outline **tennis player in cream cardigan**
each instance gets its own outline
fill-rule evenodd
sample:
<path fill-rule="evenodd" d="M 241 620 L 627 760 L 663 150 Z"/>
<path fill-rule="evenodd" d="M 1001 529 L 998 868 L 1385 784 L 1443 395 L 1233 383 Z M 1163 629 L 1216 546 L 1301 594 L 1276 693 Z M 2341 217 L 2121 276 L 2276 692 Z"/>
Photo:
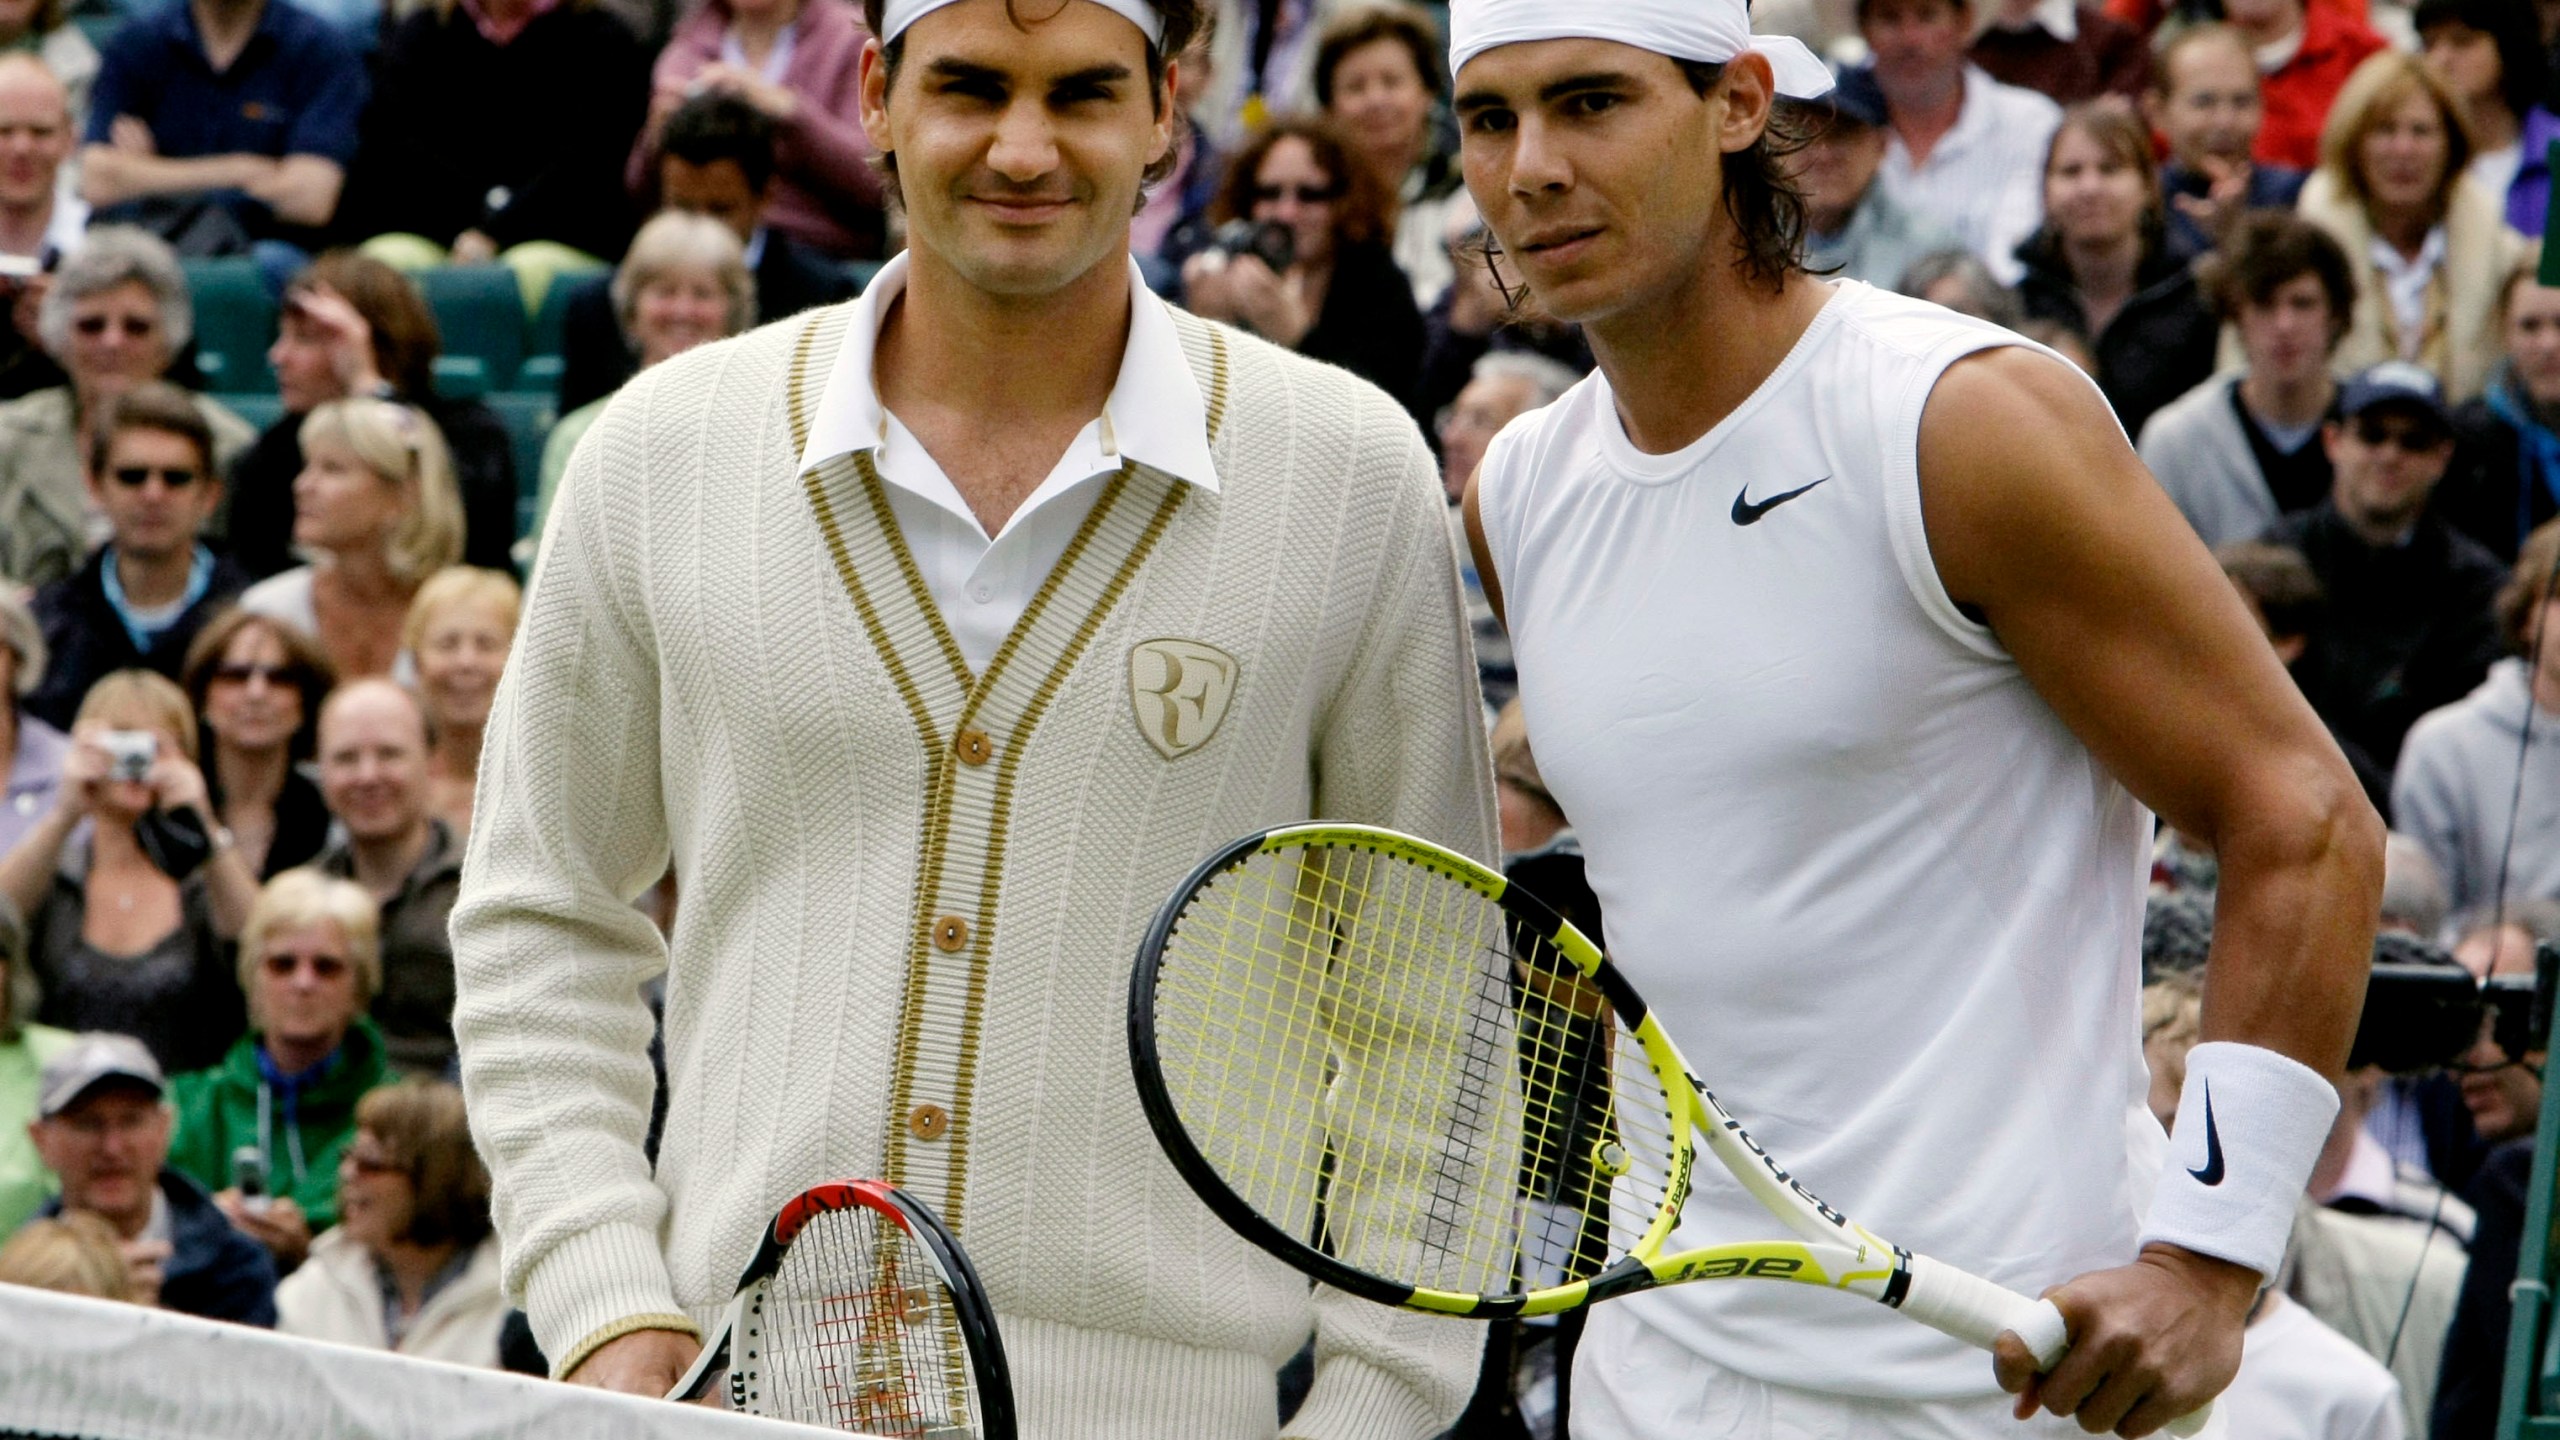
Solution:
<path fill-rule="evenodd" d="M 1171 61 L 1200 22 L 1196 0 L 870 0 L 864 120 L 902 190 L 911 246 L 859 300 L 687 353 L 626 386 L 577 449 L 544 537 L 544 560 L 487 733 L 480 806 L 454 926 L 462 1080 L 493 1180 L 505 1276 L 559 1375 L 609 1388 L 660 1394 L 679 1375 L 779 1201 L 823 1178 L 886 1175 L 953 1224 L 995 1300 L 1027 1437 L 1216 1440 L 1277 1434 L 1274 1370 L 1314 1334 L 1315 1383 L 1288 1436 L 1422 1440 L 1455 1417 L 1476 1379 L 1482 1330 L 1316 1290 L 1226 1230 L 1160 1157 L 1133 1094 L 1124 1045 L 1127 974 L 1147 920 L 1200 857 L 1252 828 L 1318 816 L 1388 824 L 1491 858 L 1494 802 L 1467 631 L 1430 454 L 1398 405 L 1357 378 L 1170 309 L 1138 283 L 1126 236 L 1145 175 L 1172 151 Z M 655 1170 L 642 1155 L 653 1090 L 642 984 L 663 971 L 670 1106 Z M 666 941 L 629 904 L 673 862 L 685 895 Z"/>

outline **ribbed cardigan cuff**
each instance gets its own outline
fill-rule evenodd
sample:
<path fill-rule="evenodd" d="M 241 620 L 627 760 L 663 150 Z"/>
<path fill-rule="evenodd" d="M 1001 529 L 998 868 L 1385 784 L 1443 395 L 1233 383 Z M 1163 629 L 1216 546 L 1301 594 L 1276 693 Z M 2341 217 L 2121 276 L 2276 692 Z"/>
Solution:
<path fill-rule="evenodd" d="M 1418 1440 L 1441 1433 L 1455 1416 L 1435 1415 L 1425 1396 L 1408 1382 L 1353 1356 L 1337 1354 L 1320 1363 L 1305 1404 L 1281 1431 L 1285 1440 Z"/>
<path fill-rule="evenodd" d="M 674 1298 L 671 1278 L 654 1233 L 642 1226 L 616 1223 L 599 1226 L 565 1239 L 534 1265 L 524 1282 L 524 1304 L 537 1341 L 552 1363 L 554 1376 L 563 1375 L 605 1341 L 638 1328 L 677 1328 L 685 1314 Z M 633 1326 L 622 1323 L 638 1317 L 664 1317 L 664 1326 Z"/>

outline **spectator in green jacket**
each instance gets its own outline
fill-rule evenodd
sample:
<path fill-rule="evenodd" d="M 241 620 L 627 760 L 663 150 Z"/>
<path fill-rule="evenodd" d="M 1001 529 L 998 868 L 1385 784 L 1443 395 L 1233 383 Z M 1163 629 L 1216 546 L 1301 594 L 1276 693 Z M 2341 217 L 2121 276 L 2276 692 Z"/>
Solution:
<path fill-rule="evenodd" d="M 33 1006 L 22 1003 L 31 987 L 24 977 L 24 927 L 12 906 L 0 898 L 0 1237 L 15 1231 L 54 1194 L 58 1184 L 36 1150 L 26 1124 L 36 1116 L 41 1066 L 71 1043 L 71 1033 L 49 1027 L 18 1023 L 17 1016 Z"/>
<path fill-rule="evenodd" d="M 236 1227 L 265 1245 L 285 1273 L 302 1261 L 314 1234 L 337 1222 L 337 1161 L 354 1136 L 356 1102 L 389 1078 L 384 1041 L 363 1013 L 381 981 L 376 904 L 360 887 L 307 868 L 287 871 L 266 884 L 248 920 L 240 943 L 240 976 L 252 1027 L 213 1068 L 180 1075 L 171 1084 L 179 1121 L 168 1163 L 216 1192 L 214 1202 Z"/>

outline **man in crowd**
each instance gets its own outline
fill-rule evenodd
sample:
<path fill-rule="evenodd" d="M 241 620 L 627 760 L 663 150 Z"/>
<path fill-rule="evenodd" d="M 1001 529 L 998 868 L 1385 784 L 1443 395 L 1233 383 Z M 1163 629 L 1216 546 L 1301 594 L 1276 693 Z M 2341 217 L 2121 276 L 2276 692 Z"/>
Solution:
<path fill-rule="evenodd" d="M 2226 543 L 2215 548 L 2215 557 L 2289 673 L 2298 664 L 2325 620 L 2329 599 L 2301 553 L 2284 546 L 2245 539 Z M 2391 775 L 2375 765 L 2359 746 L 2340 737 L 2333 726 L 2330 737 L 2338 742 L 2368 799 L 2386 819 L 2390 814 Z M 2390 876 L 2386 867 L 2386 892 Z"/>
<path fill-rule="evenodd" d="M 61 183 L 62 169 L 76 142 L 67 89 L 42 61 L 26 53 L 0 54 L 0 255 L 49 269 L 55 258 L 75 248 L 88 221 L 89 206 Z M 10 305 L 10 324 L 0 327 L 0 399 L 15 398 L 63 381 L 63 372 L 43 350 L 36 314 L 44 288 L 40 277 L 0 274 L 0 304 Z"/>
<path fill-rule="evenodd" d="M 186 254 L 236 253 L 261 242 L 306 248 L 335 215 L 368 87 L 362 63 L 338 30 L 284 0 L 185 0 L 130 16 L 104 49 L 82 155 L 82 184 L 100 219 L 140 224 L 159 232 Z M 262 257 L 279 284 L 289 274 L 296 252 L 271 249 Z"/>
<path fill-rule="evenodd" d="M 2083 0 L 1999 0 L 1987 24 L 1973 42 L 1968 55 L 1975 65 L 2002 83 L 2032 89 L 2066 105 L 2110 95 L 2132 100 L 2143 92 L 2153 62 L 2145 33 Z"/>
<path fill-rule="evenodd" d="M 249 577 L 234 562 L 214 554 L 200 538 L 224 493 L 213 457 L 213 434 L 192 396 L 166 382 L 152 381 L 113 399 L 91 438 L 87 480 L 90 502 L 108 521 L 113 536 L 76 574 L 44 586 L 33 601 L 51 655 L 43 683 L 26 701 L 27 710 L 67 731 L 91 683 L 114 670 L 143 667 L 176 681 L 197 632 L 248 585 Z"/>
<path fill-rule="evenodd" d="M 43 1214 L 79 1211 L 97 1215 L 114 1227 L 139 1294 L 172 1311 L 260 1326 L 275 1324 L 275 1272 L 265 1249 L 232 1227 L 198 1184 L 164 1164 L 174 1125 L 163 1076 L 146 1047 L 127 1035 L 85 1033 L 42 1066 L 36 1116 L 28 1128 L 41 1159 L 60 1181 L 60 1195 Z"/>
<path fill-rule="evenodd" d="M 1958 243 L 1945 229 L 1912 213 L 1878 180 L 1890 141 L 1887 104 L 1871 70 L 1853 68 L 1840 73 L 1830 96 L 1830 116 L 1794 160 L 1795 178 L 1806 199 L 1806 259 L 1811 269 L 1888 288 L 1898 285 L 1916 261 Z"/>
<path fill-rule="evenodd" d="M 658 190 L 662 208 L 704 215 L 732 228 L 746 248 L 746 261 L 754 279 L 759 324 L 851 297 L 856 288 L 846 269 L 788 235 L 767 228 L 763 220 L 776 163 L 774 123 L 744 100 L 722 92 L 705 92 L 684 102 L 667 118 L 658 143 Z M 566 303 L 560 407 L 565 414 L 609 393 L 634 374 L 637 357 L 615 318 L 608 276 L 581 280 Z"/>
<path fill-rule="evenodd" d="M 2041 94 L 1997 81 L 1965 59 L 1972 23 L 1964 0 L 1859 0 L 1860 31 L 1873 53 L 1873 77 L 1885 99 L 1889 132 L 1882 176 L 1888 189 L 1907 209 L 1953 234 L 2005 284 L 2014 284 L 2023 271 L 2014 250 L 2036 229 L 2042 218 L 2042 169 L 2049 142 L 2060 121 L 2060 107 Z"/>
<path fill-rule="evenodd" d="M 2291 210 L 2307 177 L 2303 170 L 2255 161 L 2253 155 L 2264 119 L 2260 77 L 2249 43 L 2232 26 L 2207 22 L 2181 31 L 2162 52 L 2141 106 L 2146 120 L 2166 139 L 2170 153 L 2161 170 L 2161 189 L 2168 202 L 2167 242 L 2172 254 L 2192 258 L 2226 242 L 2241 215 L 2255 209 Z"/>
<path fill-rule="evenodd" d="M 2306 172 L 2318 164 L 2320 135 L 2332 103 L 2354 68 L 2388 43 L 2340 5 L 2299 0 L 2228 0 L 2225 17 L 2247 45 L 2260 78 L 2263 116 L 2252 156 L 2256 161 Z"/>
<path fill-rule="evenodd" d="M 322 870 L 363 886 L 379 902 L 382 984 L 372 1007 L 394 1065 L 408 1073 L 442 1076 L 453 1061 L 453 960 L 446 927 L 460 884 L 461 850 L 447 826 L 429 810 L 427 721 L 411 691 L 386 679 L 369 679 L 342 685 L 323 704 L 317 729 L 321 793 L 340 822 L 340 834 L 315 862 Z"/>
<path fill-rule="evenodd" d="M 2359 746 L 2387 773 L 2396 762 L 2404 734 L 2417 717 L 2468 694 L 2504 650 L 2493 611 L 2505 571 L 2493 555 L 2428 512 L 2428 503 L 2451 458 L 2454 443 L 2440 385 L 2423 367 L 2392 360 L 2363 371 L 2341 387 L 2337 419 L 2324 426 L 2323 441 L 2335 472 L 2329 498 L 2310 510 L 2281 518 L 2265 537 L 2301 551 L 2329 598 L 2328 619 L 2293 670 L 2305 696 L 2342 738 Z"/>
<path fill-rule="evenodd" d="M 2280 516 L 2317 506 L 2332 488 L 2331 465 L 2320 435 L 2337 397 L 2328 359 L 2345 333 L 2355 297 L 2353 274 L 2343 250 L 2327 233 L 2287 212 L 2269 211 L 2245 216 L 2202 277 L 2208 297 L 2223 322 L 2237 331 L 2247 367 L 2239 375 L 2216 375 L 2153 415 L 2140 432 L 2140 456 L 2207 545 L 2254 539 Z"/>

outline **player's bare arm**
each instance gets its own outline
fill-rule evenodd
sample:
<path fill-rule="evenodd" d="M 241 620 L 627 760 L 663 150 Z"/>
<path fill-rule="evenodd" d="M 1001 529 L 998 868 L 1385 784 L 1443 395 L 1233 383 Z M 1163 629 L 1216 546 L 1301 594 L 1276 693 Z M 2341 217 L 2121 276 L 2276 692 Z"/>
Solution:
<path fill-rule="evenodd" d="M 2382 827 L 2340 754 L 2200 544 L 2124 442 L 2098 393 L 2056 361 L 2020 348 L 1988 351 L 1951 367 L 1934 392 L 1921 425 L 1920 462 L 1925 529 L 1949 596 L 1982 616 L 2047 703 L 2138 799 L 2218 853 L 2222 878 L 2207 987 L 2204 1038 L 2265 1047 L 2334 1080 L 2342 1068 L 2360 1005 L 2381 881 Z M 2053 1292 L 2075 1335 L 2071 1354 L 2050 1374 L 2037 1378 L 2022 1346 L 2005 1341 L 1997 1364 L 2023 1415 L 2039 1403 L 2092 1429 L 2144 1435 L 2218 1391 L 2238 1368 L 2245 1315 L 2261 1277 L 2253 1270 L 2166 1244 L 2150 1244 L 2135 1265 L 2081 1277 Z"/>

